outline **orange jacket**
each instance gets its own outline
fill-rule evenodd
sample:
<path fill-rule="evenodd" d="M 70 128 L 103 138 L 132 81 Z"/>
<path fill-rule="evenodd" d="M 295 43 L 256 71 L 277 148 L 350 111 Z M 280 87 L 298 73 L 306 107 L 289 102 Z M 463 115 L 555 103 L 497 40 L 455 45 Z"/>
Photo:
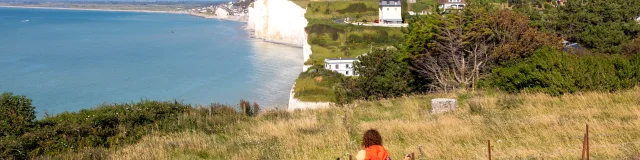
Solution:
<path fill-rule="evenodd" d="M 372 145 L 372 146 L 365 148 L 366 154 L 365 160 L 389 160 L 390 153 L 382 146 L 380 145 Z"/>

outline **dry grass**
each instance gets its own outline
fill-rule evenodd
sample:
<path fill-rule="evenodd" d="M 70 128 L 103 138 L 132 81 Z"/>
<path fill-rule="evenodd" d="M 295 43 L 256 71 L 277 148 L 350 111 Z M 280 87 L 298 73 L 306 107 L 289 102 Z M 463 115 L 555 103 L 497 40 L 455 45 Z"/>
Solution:
<path fill-rule="evenodd" d="M 361 134 L 366 130 L 372 128 L 378 129 L 383 135 L 384 145 L 392 154 L 393 159 L 399 159 L 405 154 L 412 152 L 424 159 L 486 159 L 487 140 L 491 140 L 494 159 L 579 159 L 581 152 L 581 142 L 585 124 L 590 124 L 591 156 L 595 159 L 638 159 L 640 155 L 640 89 L 613 93 L 589 93 L 552 97 L 540 94 L 523 94 L 511 96 L 500 93 L 481 92 L 477 93 L 461 92 L 456 93 L 405 97 L 371 102 L 360 102 L 350 107 L 306 111 L 265 113 L 250 122 L 239 122 L 238 127 L 223 133 L 208 135 L 198 132 L 186 131 L 182 133 L 148 136 L 138 143 L 110 153 L 113 159 L 306 159 L 334 159 L 347 153 L 355 154 L 359 148 Z M 460 108 L 453 112 L 436 115 L 429 114 L 430 99 L 437 97 L 459 98 Z M 417 150 L 420 145 L 422 152 Z"/>

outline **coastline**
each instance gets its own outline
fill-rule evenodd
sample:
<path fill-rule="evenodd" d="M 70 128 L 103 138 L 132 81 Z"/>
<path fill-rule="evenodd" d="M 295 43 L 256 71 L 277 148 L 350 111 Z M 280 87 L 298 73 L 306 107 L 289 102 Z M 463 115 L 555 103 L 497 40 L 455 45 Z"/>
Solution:
<path fill-rule="evenodd" d="M 47 7 L 25 6 L 18 6 L 0 5 L 0 8 L 13 8 L 36 9 L 43 9 L 66 10 L 89 11 L 117 12 L 123 12 L 146 13 L 150 13 L 173 14 L 178 14 L 189 15 L 202 18 L 209 19 L 225 20 L 232 21 L 243 22 L 247 22 L 248 18 L 249 17 L 243 16 L 227 16 L 227 18 L 221 17 L 214 15 L 196 13 L 183 11 L 165 11 L 143 10 L 129 10 L 107 9 L 101 9 L 79 8 L 71 8 L 51 7 Z"/>
<path fill-rule="evenodd" d="M 181 14 L 194 16 L 207 19 L 227 20 L 230 21 L 243 22 L 247 23 L 249 20 L 248 16 L 235 16 L 231 15 L 222 17 L 210 14 L 204 14 L 195 12 L 179 11 L 166 11 L 144 10 L 130 10 L 108 9 L 73 8 L 49 7 L 25 6 L 16 6 L 0 5 L 0 8 L 16 8 L 39 9 L 45 9 L 68 10 L 91 11 L 118 12 L 128 12 L 149 13 L 172 14 Z M 295 87 L 295 81 L 292 86 L 291 91 L 289 96 L 289 100 L 286 107 L 288 111 L 298 110 L 324 108 L 329 107 L 333 103 L 327 102 L 306 102 L 298 100 L 294 95 L 293 90 Z M 274 44 L 281 45 L 303 49 L 303 59 L 304 59 L 301 70 L 303 72 L 307 70 L 310 66 L 303 64 L 308 60 L 311 53 L 310 47 L 306 41 L 306 34 L 305 39 L 303 45 L 298 45 L 275 41 L 262 38 L 254 36 L 255 30 L 245 27 L 244 30 L 246 30 L 252 39 L 257 39 L 265 42 Z"/>

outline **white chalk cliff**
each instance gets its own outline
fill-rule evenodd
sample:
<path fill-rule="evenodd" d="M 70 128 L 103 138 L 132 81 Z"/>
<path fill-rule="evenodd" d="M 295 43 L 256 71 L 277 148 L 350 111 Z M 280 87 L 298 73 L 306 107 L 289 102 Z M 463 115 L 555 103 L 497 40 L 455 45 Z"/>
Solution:
<path fill-rule="evenodd" d="M 307 41 L 307 36 L 305 29 L 308 23 L 307 19 L 305 17 L 306 9 L 303 8 L 288 0 L 256 0 L 249 9 L 249 16 L 246 28 L 254 30 L 254 36 L 257 38 L 264 39 L 265 41 L 285 44 L 300 47 L 302 47 L 303 58 L 305 62 L 310 59 L 310 55 L 312 54 L 311 47 Z M 293 89 L 292 89 L 288 106 L 288 110 L 291 111 L 301 109 L 311 109 L 327 107 L 333 104 L 326 102 L 304 102 L 299 100 L 294 97 Z M 306 71 L 310 66 L 303 66 L 302 71 Z"/>
<path fill-rule="evenodd" d="M 248 29 L 253 29 L 256 38 L 260 38 L 266 41 L 302 47 L 306 44 L 306 34 L 304 29 L 307 25 L 308 22 L 304 16 L 306 10 L 303 8 L 288 0 L 256 0 L 251 8 L 249 8 L 249 19 L 247 25 Z"/>

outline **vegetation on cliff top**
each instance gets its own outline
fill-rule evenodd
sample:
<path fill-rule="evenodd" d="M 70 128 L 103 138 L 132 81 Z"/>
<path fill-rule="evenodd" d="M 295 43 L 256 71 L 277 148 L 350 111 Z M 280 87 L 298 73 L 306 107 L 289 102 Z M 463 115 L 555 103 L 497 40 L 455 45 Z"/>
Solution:
<path fill-rule="evenodd" d="M 240 121 L 256 115 L 259 111 L 259 106 L 242 100 L 237 108 L 228 105 L 212 104 L 206 107 L 199 107 L 195 108 L 190 105 L 173 101 L 160 101 L 142 100 L 136 103 L 110 104 L 105 104 L 93 109 L 86 109 L 76 112 L 68 112 L 36 120 L 34 108 L 31 104 L 31 100 L 23 96 L 19 96 L 4 92 L 0 98 L 0 137 L 0 159 L 28 159 L 38 157 L 55 157 L 66 154 L 72 155 L 76 153 L 90 159 L 98 158 L 105 155 L 108 149 L 115 149 L 137 142 L 143 137 L 150 134 L 181 132 L 188 130 L 211 134 L 222 132 L 232 129 L 231 122 Z"/>
<path fill-rule="evenodd" d="M 640 116 L 640 88 L 613 93 L 603 92 L 592 92 L 559 96 L 555 97 L 544 94 L 523 93 L 519 94 L 509 94 L 498 92 L 468 92 L 462 91 L 454 93 L 421 95 L 371 101 L 358 101 L 346 107 L 291 112 L 277 111 L 264 112 L 254 117 L 243 116 L 222 112 L 211 117 L 199 112 L 188 112 L 171 122 L 198 126 L 173 132 L 157 131 L 141 138 L 137 143 L 116 148 L 87 150 L 64 153 L 55 157 L 64 159 L 93 158 L 128 159 L 335 159 L 340 156 L 355 155 L 360 148 L 362 133 L 368 129 L 374 128 L 382 132 L 384 147 L 390 151 L 392 159 L 400 159 L 406 154 L 414 152 L 421 159 L 482 159 L 487 157 L 487 139 L 492 143 L 492 157 L 498 159 L 575 159 L 580 158 L 582 138 L 587 123 L 590 128 L 591 159 L 632 159 L 640 157 Z M 443 97 L 459 99 L 459 106 L 457 111 L 441 114 L 430 114 L 430 99 Z M 225 128 L 221 131 L 207 132 L 208 128 Z"/>

